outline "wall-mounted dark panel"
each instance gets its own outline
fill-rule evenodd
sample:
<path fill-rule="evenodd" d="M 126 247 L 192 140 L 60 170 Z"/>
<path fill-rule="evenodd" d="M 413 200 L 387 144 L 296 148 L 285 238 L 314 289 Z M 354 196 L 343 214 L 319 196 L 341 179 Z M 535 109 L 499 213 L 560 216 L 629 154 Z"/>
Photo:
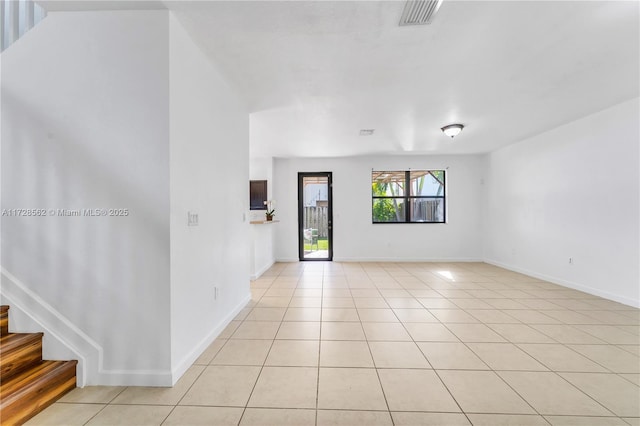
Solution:
<path fill-rule="evenodd" d="M 267 194 L 267 180 L 250 180 L 250 210 L 266 210 L 266 206 L 265 203 L 268 199 Z"/>

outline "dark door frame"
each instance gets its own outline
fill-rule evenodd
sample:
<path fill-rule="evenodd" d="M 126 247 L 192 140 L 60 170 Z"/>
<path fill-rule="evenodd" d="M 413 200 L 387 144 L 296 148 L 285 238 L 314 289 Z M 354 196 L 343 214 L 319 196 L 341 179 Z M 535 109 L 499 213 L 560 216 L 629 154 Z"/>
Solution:
<path fill-rule="evenodd" d="M 332 261 L 333 257 L 333 220 L 332 187 L 332 172 L 298 172 L 298 232 L 299 254 L 299 261 Z M 328 186 L 328 242 L 328 258 L 304 258 L 304 240 L 303 223 L 302 219 L 303 215 L 304 188 L 303 181 L 305 177 L 326 177 Z"/>

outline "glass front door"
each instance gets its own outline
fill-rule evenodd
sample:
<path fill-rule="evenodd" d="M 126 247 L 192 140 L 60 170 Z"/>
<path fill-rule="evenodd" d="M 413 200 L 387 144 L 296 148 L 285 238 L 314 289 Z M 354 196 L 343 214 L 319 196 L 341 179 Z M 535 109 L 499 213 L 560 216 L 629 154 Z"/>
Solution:
<path fill-rule="evenodd" d="M 332 244 L 332 203 L 331 172 L 322 172 L 320 173 L 299 173 L 298 178 L 299 230 L 299 260 L 332 260 L 333 249 Z"/>

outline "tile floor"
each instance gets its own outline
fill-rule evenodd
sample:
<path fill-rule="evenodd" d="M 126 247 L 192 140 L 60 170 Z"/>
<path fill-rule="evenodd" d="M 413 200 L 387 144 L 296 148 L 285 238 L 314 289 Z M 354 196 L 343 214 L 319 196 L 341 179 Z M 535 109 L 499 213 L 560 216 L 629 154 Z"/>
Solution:
<path fill-rule="evenodd" d="M 95 387 L 76 389 L 27 424 L 90 425 L 531 425 L 640 425 L 640 310 L 482 263 L 347 263 L 307 262 L 276 265 L 251 284 L 253 299 L 173 388 Z"/>

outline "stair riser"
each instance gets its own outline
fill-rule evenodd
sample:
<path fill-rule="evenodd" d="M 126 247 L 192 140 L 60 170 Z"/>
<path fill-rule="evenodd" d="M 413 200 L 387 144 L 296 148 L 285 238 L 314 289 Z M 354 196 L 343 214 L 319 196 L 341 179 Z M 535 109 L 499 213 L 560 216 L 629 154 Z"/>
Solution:
<path fill-rule="evenodd" d="M 9 326 L 8 312 L 5 311 L 0 314 L 0 335 L 3 336 L 7 334 L 8 334 L 8 324 Z"/>
<path fill-rule="evenodd" d="M 0 354 L 1 361 L 0 364 L 0 380 L 4 381 L 8 379 L 12 376 L 21 372 L 39 363 L 42 359 L 42 338 L 37 338 L 25 345 L 24 345 L 9 352 Z"/>
<path fill-rule="evenodd" d="M 54 375 L 50 375 L 44 380 L 36 386 L 32 386 L 27 392 L 21 392 L 20 397 L 2 404 L 2 425 L 20 425 L 53 403 L 62 396 L 76 387 L 75 366 L 74 362 Z"/>
<path fill-rule="evenodd" d="M 53 403 L 66 393 L 76 387 L 76 371 L 77 361 L 42 361 L 42 341 L 43 333 L 9 333 L 8 314 L 9 306 L 1 305 L 0 310 L 0 420 L 1 426 L 21 425 Z"/>

